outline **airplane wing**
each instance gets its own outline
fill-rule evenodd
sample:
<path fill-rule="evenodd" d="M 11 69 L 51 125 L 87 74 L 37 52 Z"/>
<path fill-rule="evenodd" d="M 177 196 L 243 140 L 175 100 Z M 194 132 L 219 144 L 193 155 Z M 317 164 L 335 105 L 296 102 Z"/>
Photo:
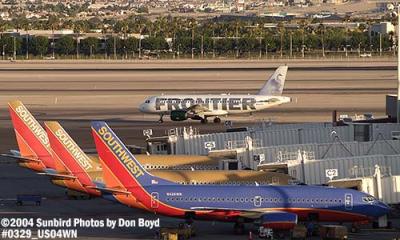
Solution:
<path fill-rule="evenodd" d="M 205 116 L 222 116 L 227 115 L 228 112 L 223 110 L 215 110 L 217 111 L 211 110 L 205 106 L 204 105 L 196 104 L 197 105 L 192 105 L 192 106 L 186 109 L 188 113 L 195 115 L 198 115 L 202 117 Z"/>
<path fill-rule="evenodd" d="M 273 229 L 292 229 L 297 224 L 298 218 L 297 214 L 292 213 L 283 211 L 270 210 L 266 209 L 238 209 L 220 208 L 198 207 L 193 207 L 192 210 L 208 210 L 212 212 L 223 212 L 227 214 L 232 217 L 241 217 L 253 220 L 260 220 L 261 224 L 265 227 Z"/>
<path fill-rule="evenodd" d="M 197 114 L 200 113 L 206 112 L 210 112 L 209 108 L 206 107 L 206 106 L 198 104 L 194 105 L 193 105 L 188 108 L 187 107 L 187 111 L 189 111 Z"/>
<path fill-rule="evenodd" d="M 122 190 L 117 188 L 111 188 L 95 186 L 88 186 L 88 188 L 90 188 L 98 190 L 101 192 L 112 194 L 118 194 L 116 195 L 121 194 L 126 195 L 131 194 L 131 192 Z"/>
<path fill-rule="evenodd" d="M 72 175 L 66 174 L 62 174 L 52 173 L 42 172 L 44 173 L 39 173 L 37 174 L 47 176 L 49 177 L 53 180 L 74 180 L 78 178 Z"/>
<path fill-rule="evenodd" d="M 16 159 L 20 162 L 35 162 L 40 163 L 41 161 L 41 160 L 35 157 L 36 158 L 29 158 L 16 155 L 10 154 L 0 154 L 0 156 Z"/>
<path fill-rule="evenodd" d="M 256 219 L 263 215 L 264 214 L 270 212 L 270 211 L 253 210 L 245 209 L 240 209 L 224 208 L 220 208 L 200 207 L 193 207 L 190 209 L 195 210 L 202 210 L 214 212 L 224 212 L 235 213 L 239 216 L 251 219 Z"/>

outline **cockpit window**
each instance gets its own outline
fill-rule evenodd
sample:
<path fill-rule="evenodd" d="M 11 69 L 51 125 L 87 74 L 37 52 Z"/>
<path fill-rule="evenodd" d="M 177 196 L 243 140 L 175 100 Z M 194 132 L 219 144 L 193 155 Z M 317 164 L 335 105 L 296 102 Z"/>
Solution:
<path fill-rule="evenodd" d="M 375 198 L 371 196 L 366 196 L 362 198 L 363 201 L 369 203 L 370 203 L 375 201 Z"/>
<path fill-rule="evenodd" d="M 146 100 L 145 103 L 148 103 L 146 104 L 150 103 L 150 100 Z"/>

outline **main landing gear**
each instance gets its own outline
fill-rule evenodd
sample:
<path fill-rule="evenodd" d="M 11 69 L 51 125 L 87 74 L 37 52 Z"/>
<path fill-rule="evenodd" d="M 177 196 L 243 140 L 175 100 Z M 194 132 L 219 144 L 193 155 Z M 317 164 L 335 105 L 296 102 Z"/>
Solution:
<path fill-rule="evenodd" d="M 243 223 L 237 222 L 236 222 L 234 226 L 234 233 L 238 235 L 244 234 L 245 227 Z"/>
<path fill-rule="evenodd" d="M 215 117 L 213 120 L 213 122 L 217 124 L 221 123 L 221 119 L 219 117 Z M 206 117 L 204 118 L 202 118 L 201 121 L 202 124 L 206 124 L 208 121 Z"/>
<path fill-rule="evenodd" d="M 213 122 L 217 124 L 221 123 L 221 119 L 219 117 L 215 117 Z"/>
<path fill-rule="evenodd" d="M 208 121 L 206 117 L 204 118 L 202 118 L 201 121 L 202 124 L 206 124 Z"/>

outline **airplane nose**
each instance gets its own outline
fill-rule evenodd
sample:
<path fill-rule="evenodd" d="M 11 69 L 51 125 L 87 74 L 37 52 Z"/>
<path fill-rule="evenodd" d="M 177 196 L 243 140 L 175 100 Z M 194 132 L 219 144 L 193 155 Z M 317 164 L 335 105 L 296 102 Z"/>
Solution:
<path fill-rule="evenodd" d="M 143 103 L 139 105 L 139 110 L 140 112 L 144 112 L 144 104 Z"/>
<path fill-rule="evenodd" d="M 378 201 L 377 205 L 380 209 L 381 215 L 383 215 L 387 214 L 392 210 L 390 206 L 385 203 L 381 201 Z"/>

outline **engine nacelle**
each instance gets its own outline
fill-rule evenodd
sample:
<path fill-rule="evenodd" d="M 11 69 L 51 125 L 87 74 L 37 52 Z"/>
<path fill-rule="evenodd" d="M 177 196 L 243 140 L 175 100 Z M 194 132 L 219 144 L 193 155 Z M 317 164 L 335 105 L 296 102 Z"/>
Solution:
<path fill-rule="evenodd" d="M 170 115 L 170 119 L 173 121 L 183 121 L 188 119 L 188 115 L 187 111 L 183 110 L 173 110 L 175 111 L 171 111 Z"/>
<path fill-rule="evenodd" d="M 265 214 L 261 216 L 261 223 L 263 227 L 272 229 L 287 230 L 293 229 L 296 226 L 298 218 L 296 214 L 292 213 L 284 212 L 271 212 Z"/>

